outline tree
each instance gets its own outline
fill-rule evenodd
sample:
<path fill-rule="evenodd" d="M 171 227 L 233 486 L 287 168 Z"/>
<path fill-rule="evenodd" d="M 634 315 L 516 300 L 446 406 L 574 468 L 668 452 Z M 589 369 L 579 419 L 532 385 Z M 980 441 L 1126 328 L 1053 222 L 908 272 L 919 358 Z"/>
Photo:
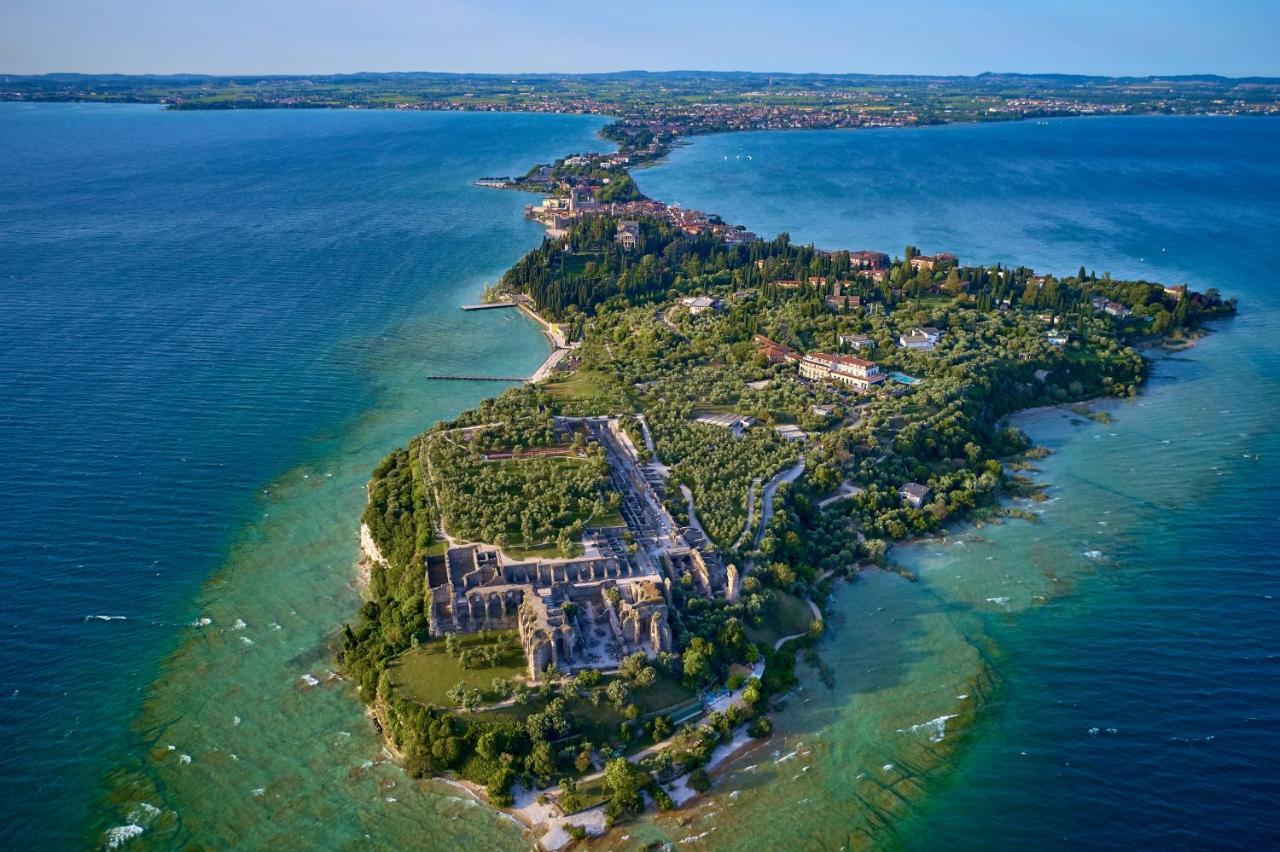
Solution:
<path fill-rule="evenodd" d="M 496 759 L 501 751 L 501 746 L 497 734 L 491 730 L 480 735 L 476 742 L 476 750 L 483 757 L 487 759 Z"/>
<path fill-rule="evenodd" d="M 959 276 L 957 269 L 953 266 L 949 271 L 942 288 L 948 293 L 954 296 L 957 295 L 964 290 L 964 285 Z"/>
<path fill-rule="evenodd" d="M 673 725 L 668 717 L 659 715 L 652 721 L 652 733 L 655 741 L 660 741 L 669 736 L 673 730 Z"/>
<path fill-rule="evenodd" d="M 645 666 L 636 676 L 634 680 L 635 685 L 641 689 L 646 689 L 652 687 L 657 681 L 657 670 L 651 666 Z"/>
<path fill-rule="evenodd" d="M 630 694 L 630 690 L 626 682 L 620 679 L 616 679 L 610 683 L 606 689 L 606 693 L 611 702 L 617 707 L 620 708 L 625 704 Z"/>
<path fill-rule="evenodd" d="M 609 761 L 606 765 L 603 776 L 605 785 L 616 795 L 634 795 L 640 787 L 640 778 L 641 770 L 625 758 L 620 757 Z"/>
<path fill-rule="evenodd" d="M 545 741 L 538 741 L 534 745 L 526 765 L 529 770 L 538 778 L 540 784 L 544 785 L 549 782 L 556 771 L 555 763 L 550 744 Z"/>
<path fill-rule="evenodd" d="M 685 683 L 691 687 L 699 686 L 711 677 L 711 661 L 714 654 L 714 649 L 707 640 L 700 637 L 695 637 L 682 655 L 682 667 Z"/>

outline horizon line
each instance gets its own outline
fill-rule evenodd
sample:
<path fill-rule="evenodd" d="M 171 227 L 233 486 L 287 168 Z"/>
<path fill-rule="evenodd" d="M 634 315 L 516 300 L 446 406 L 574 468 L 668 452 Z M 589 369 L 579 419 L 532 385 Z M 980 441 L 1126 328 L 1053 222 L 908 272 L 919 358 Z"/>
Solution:
<path fill-rule="evenodd" d="M 463 77 L 589 77 L 596 76 L 697 74 L 716 75 L 749 75 L 791 77 L 911 78 L 924 79 L 976 79 L 982 77 L 1062 77 L 1111 80 L 1176 78 L 1191 79 L 1212 78 L 1235 81 L 1263 80 L 1280 82 L 1280 70 L 1273 75 L 1261 74 L 1231 75 L 1208 71 L 1194 72 L 1157 72 L 1121 74 L 1059 71 L 984 71 L 973 73 L 873 72 L 861 71 L 785 71 L 773 70 L 681 68 L 661 69 L 632 68 L 628 69 L 585 71 L 453 71 L 424 69 L 293 72 L 215 72 L 181 71 L 130 72 L 114 71 L 90 71 L 0 72 L 0 78 L 23 78 L 68 76 L 91 77 L 173 77 L 232 78 L 237 77 L 282 78 L 417 75 L 429 75 Z"/>

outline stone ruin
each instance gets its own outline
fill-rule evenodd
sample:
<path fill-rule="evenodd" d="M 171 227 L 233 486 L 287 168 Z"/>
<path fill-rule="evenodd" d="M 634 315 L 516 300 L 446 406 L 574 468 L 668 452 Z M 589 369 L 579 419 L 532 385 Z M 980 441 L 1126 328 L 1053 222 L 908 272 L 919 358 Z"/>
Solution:
<path fill-rule="evenodd" d="M 626 655 L 640 650 L 652 656 L 672 649 L 672 636 L 668 619 L 669 589 L 656 576 L 643 574 L 630 560 L 615 558 L 588 558 L 548 562 L 541 561 L 506 563 L 498 551 L 473 545 L 448 549 L 443 556 L 430 556 L 425 564 L 431 635 L 516 629 L 529 666 L 529 677 L 534 679 L 551 664 L 563 671 L 616 665 Z"/>

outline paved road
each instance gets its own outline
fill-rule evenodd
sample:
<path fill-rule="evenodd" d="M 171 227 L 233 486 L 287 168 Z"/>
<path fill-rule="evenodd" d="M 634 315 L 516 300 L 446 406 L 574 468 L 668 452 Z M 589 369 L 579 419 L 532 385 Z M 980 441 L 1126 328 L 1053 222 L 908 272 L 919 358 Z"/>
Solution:
<path fill-rule="evenodd" d="M 763 495 L 763 511 L 754 545 L 758 549 L 763 538 L 765 530 L 771 519 L 773 512 L 773 497 L 777 487 L 784 482 L 793 482 L 802 474 L 805 468 L 804 458 L 802 455 L 794 466 L 774 476 L 765 487 Z"/>

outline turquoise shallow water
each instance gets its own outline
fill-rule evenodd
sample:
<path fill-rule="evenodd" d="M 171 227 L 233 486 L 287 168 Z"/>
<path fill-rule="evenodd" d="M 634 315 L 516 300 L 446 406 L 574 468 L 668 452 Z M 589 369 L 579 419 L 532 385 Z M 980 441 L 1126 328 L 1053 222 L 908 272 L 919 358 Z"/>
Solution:
<path fill-rule="evenodd" d="M 519 213 L 526 196 L 470 188 L 469 180 L 594 145 L 598 120 L 566 117 L 326 112 L 164 113 L 148 107 L 2 106 L 0 155 L 0 453 L 7 471 L 0 524 L 3 624 L 0 800 L 11 844 L 65 847 L 106 841 L 137 824 L 133 845 L 527 847 L 520 830 L 439 784 L 415 784 L 381 760 L 375 735 L 347 686 L 327 678 L 326 637 L 354 607 L 355 520 L 370 467 L 395 443 L 497 389 L 494 385 L 428 385 L 421 374 L 484 366 L 498 373 L 529 371 L 546 351 L 534 329 L 515 317 L 455 310 L 539 237 Z M 1098 119 L 889 132 L 748 134 L 700 139 L 637 177 L 645 191 L 825 246 L 926 249 L 1072 272 L 1080 265 L 1213 287 L 1241 298 L 1243 314 L 1188 352 L 1161 361 L 1144 396 L 1110 406 L 1111 426 L 1041 412 L 1022 421 L 1055 454 L 1040 465 L 1052 488 L 1039 524 L 1006 523 L 895 551 L 921 582 L 876 573 L 837 590 L 823 655 L 837 675 L 832 691 L 810 675 L 780 718 L 780 736 L 731 765 L 714 794 L 688 813 L 629 826 L 606 845 L 656 838 L 715 848 L 887 846 L 1263 846 L 1280 836 L 1275 816 L 1280 583 L 1275 573 L 1278 376 L 1280 123 L 1215 119 Z"/>
<path fill-rule="evenodd" d="M 956 531 L 949 539 L 895 549 L 892 555 L 920 575 L 916 585 L 878 574 L 837 591 L 824 656 L 837 672 L 834 693 L 811 678 L 783 718 L 784 738 L 741 760 L 692 823 L 654 826 L 654 835 L 731 848 L 766 842 L 828 848 L 868 842 L 904 848 L 1151 847 L 1188 844 L 1218 848 L 1258 848 L 1280 840 L 1280 823 L 1271 804 L 1280 790 L 1272 758 L 1280 741 L 1280 582 L 1273 546 L 1280 532 L 1280 503 L 1272 487 L 1280 470 L 1280 441 L 1273 422 L 1280 409 L 1280 249 L 1280 124 L 1268 121 L 1138 118 L 948 127 L 906 132 L 749 134 L 701 139 L 639 177 L 642 188 L 659 199 L 708 208 L 765 233 L 781 230 L 825 246 L 958 252 L 965 260 L 1019 262 L 1065 274 L 1080 267 L 1221 289 L 1240 298 L 1243 313 L 1188 352 L 1162 359 L 1140 399 L 1103 405 L 1115 422 L 1105 425 L 1050 411 L 1018 418 L 1037 441 L 1056 450 L 1039 475 L 1052 486 L 1038 522 Z M 966 713 L 977 694 L 983 699 L 971 722 Z M 795 817 L 771 818 L 785 804 Z M 887 634 L 900 640 L 877 653 Z"/>
<path fill-rule="evenodd" d="M 424 382 L 425 373 L 527 374 L 546 355 L 546 344 L 533 325 L 509 312 L 462 313 L 456 310 L 542 236 L 520 211 L 529 196 L 477 189 L 469 181 L 575 149 L 605 147 L 593 132 L 601 120 L 576 117 L 344 112 L 167 113 L 150 107 L 0 105 L 0 451 L 5 467 L 0 532 L 2 735 L 0 802 L 8 846 L 77 847 L 130 823 L 146 829 L 136 843 L 249 843 L 304 837 L 324 846 L 364 837 L 363 819 L 397 825 L 385 788 L 396 772 L 362 765 L 380 755 L 354 696 L 340 683 L 303 690 L 299 677 L 327 670 L 326 637 L 358 604 L 351 584 L 364 482 L 380 457 L 412 434 L 502 388 L 500 384 Z M 403 796 L 403 831 L 463 812 L 456 799 Z M 464 825 L 498 843 L 519 833 L 474 817 Z"/>

